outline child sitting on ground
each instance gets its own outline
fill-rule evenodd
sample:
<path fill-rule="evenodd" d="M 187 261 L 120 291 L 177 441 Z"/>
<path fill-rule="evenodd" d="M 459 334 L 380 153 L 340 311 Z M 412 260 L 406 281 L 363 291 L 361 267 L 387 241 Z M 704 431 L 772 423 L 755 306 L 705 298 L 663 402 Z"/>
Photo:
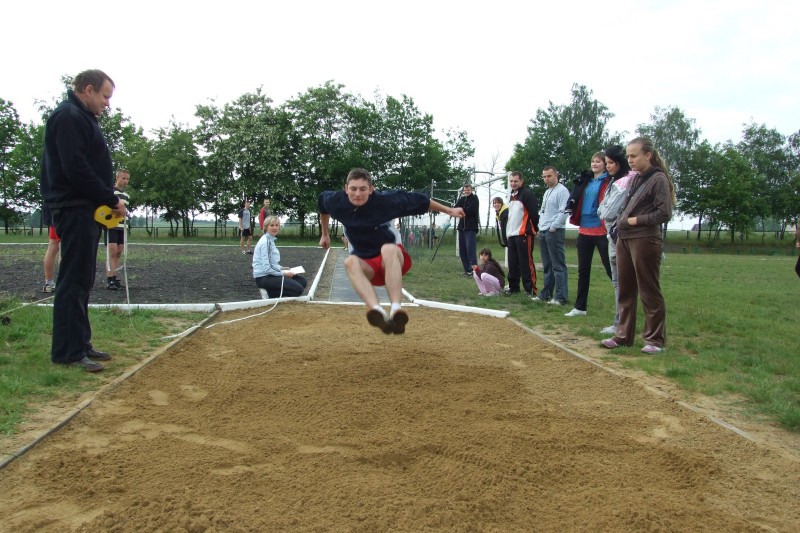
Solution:
<path fill-rule="evenodd" d="M 480 296 L 498 296 L 505 284 L 505 275 L 501 266 L 492 256 L 491 251 L 487 248 L 482 248 L 479 254 L 479 264 L 473 267 L 473 277 L 480 291 Z"/>

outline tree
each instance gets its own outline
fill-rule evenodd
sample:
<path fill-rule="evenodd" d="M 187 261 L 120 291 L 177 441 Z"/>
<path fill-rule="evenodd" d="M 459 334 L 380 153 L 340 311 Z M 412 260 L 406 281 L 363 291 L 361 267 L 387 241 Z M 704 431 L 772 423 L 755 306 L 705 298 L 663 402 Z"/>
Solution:
<path fill-rule="evenodd" d="M 715 153 L 713 164 L 714 173 L 709 187 L 706 192 L 708 196 L 707 201 L 712 219 L 718 221 L 720 225 L 729 227 L 730 233 L 730 239 L 733 243 L 737 232 L 741 240 L 745 237 L 758 214 L 765 209 L 766 199 L 759 194 L 765 184 L 753 173 L 753 168 L 731 143 L 727 143 Z"/>
<path fill-rule="evenodd" d="M 162 218 L 170 223 L 170 235 L 177 235 L 180 231 L 185 237 L 190 235 L 193 217 L 201 211 L 201 194 L 204 171 L 203 165 L 194 142 L 193 131 L 185 125 L 172 122 L 169 129 L 159 129 L 155 140 L 147 141 L 149 151 L 142 148 L 137 152 L 140 158 L 147 153 L 147 161 L 137 158 L 132 160 L 132 167 L 140 173 L 139 186 L 141 191 L 145 191 L 142 195 L 142 202 L 154 211 L 163 210 Z"/>
<path fill-rule="evenodd" d="M 200 124 L 195 132 L 198 144 L 205 150 L 206 177 L 202 193 L 202 199 L 208 210 L 214 213 L 217 223 L 226 221 L 229 214 L 236 211 L 244 199 L 256 201 L 264 198 L 270 188 L 274 190 L 278 181 L 285 179 L 284 150 L 286 143 L 286 121 L 282 112 L 271 107 L 272 101 L 258 89 L 253 93 L 246 93 L 220 108 L 212 104 L 197 106 L 195 115 L 200 119 Z M 280 202 L 274 202 L 275 208 L 279 208 Z"/>
<path fill-rule="evenodd" d="M 765 211 L 759 214 L 763 221 L 769 215 L 778 223 L 778 234 L 783 240 L 787 224 L 791 223 L 796 215 L 796 193 L 792 188 L 792 182 L 798 171 L 798 159 L 793 152 L 785 137 L 776 130 L 752 123 L 745 127 L 742 140 L 737 144 L 737 149 L 752 167 L 758 179 L 765 183 L 765 188 L 758 195 L 766 198 Z"/>
<path fill-rule="evenodd" d="M 716 147 L 712 146 L 708 141 L 704 140 L 691 152 L 689 158 L 686 162 L 681 175 L 685 184 L 680 191 L 680 208 L 683 213 L 698 217 L 698 229 L 697 240 L 701 238 L 703 221 L 709 217 L 711 212 L 711 198 L 709 192 L 715 177 L 722 173 L 720 160 L 721 158 Z M 710 225 L 707 230 L 711 231 L 713 229 Z"/>
<path fill-rule="evenodd" d="M 0 216 L 3 220 L 5 232 L 9 233 L 11 226 L 25 220 L 23 215 L 31 210 L 39 203 L 38 180 L 40 166 L 41 146 L 36 151 L 37 137 L 41 142 L 41 132 L 35 127 L 22 125 L 18 114 L 12 103 L 0 98 Z"/>
<path fill-rule="evenodd" d="M 668 170 L 675 184 L 678 208 L 681 212 L 688 212 L 685 203 L 685 191 L 692 191 L 697 189 L 687 179 L 685 171 L 699 140 L 701 131 L 695 127 L 695 120 L 686 117 L 680 108 L 671 106 L 664 108 L 656 107 L 649 124 L 639 124 L 637 128 L 638 135 L 651 138 L 657 150 L 668 166 Z"/>
<path fill-rule="evenodd" d="M 538 109 L 528 128 L 528 136 L 522 144 L 517 144 L 512 155 L 505 168 L 509 171 L 522 171 L 529 185 L 539 194 L 543 192 L 545 186 L 532 178 L 539 175 L 544 166 L 551 165 L 557 168 L 560 173 L 568 178 L 578 175 L 582 169 L 587 168 L 593 154 L 611 144 L 619 144 L 620 134 L 610 134 L 607 130 L 607 123 L 614 116 L 605 105 L 592 98 L 592 91 L 585 86 L 574 83 L 571 92 L 571 102 L 567 105 L 557 105 L 550 101 L 547 110 Z"/>
<path fill-rule="evenodd" d="M 353 151 L 345 148 L 345 140 L 351 135 L 354 101 L 354 97 L 343 91 L 343 85 L 329 81 L 321 86 L 312 88 L 285 103 L 283 108 L 291 120 L 291 131 L 290 146 L 293 152 L 288 156 L 290 167 L 286 169 L 293 182 L 283 182 L 283 188 L 279 192 L 285 207 L 303 222 L 308 214 L 316 212 L 318 195 L 323 191 L 342 187 L 347 165 L 353 162 Z"/>

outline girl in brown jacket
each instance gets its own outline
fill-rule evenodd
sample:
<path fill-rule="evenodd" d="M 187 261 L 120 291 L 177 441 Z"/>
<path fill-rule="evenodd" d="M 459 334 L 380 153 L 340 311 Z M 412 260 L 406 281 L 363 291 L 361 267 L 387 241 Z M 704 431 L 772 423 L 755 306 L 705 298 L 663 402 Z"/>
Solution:
<path fill-rule="evenodd" d="M 642 353 L 655 354 L 664 350 L 666 335 L 665 319 L 666 315 L 665 303 L 660 287 L 660 266 L 663 247 L 662 225 L 670 220 L 675 199 L 674 186 L 664 162 L 656 151 L 650 139 L 639 137 L 628 143 L 626 151 L 631 169 L 639 172 L 629 186 L 626 198 L 617 220 L 617 264 L 619 283 L 619 303 L 620 319 L 614 337 L 602 341 L 603 346 L 610 349 L 633 344 L 636 323 L 637 297 L 641 298 L 645 318 L 645 322 L 642 334 L 645 342 Z"/>

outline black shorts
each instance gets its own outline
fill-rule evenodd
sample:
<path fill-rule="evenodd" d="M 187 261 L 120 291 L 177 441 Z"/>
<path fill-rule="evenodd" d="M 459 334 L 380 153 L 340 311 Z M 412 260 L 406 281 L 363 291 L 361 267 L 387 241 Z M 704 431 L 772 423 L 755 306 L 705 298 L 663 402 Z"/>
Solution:
<path fill-rule="evenodd" d="M 107 230 L 107 243 L 112 244 L 123 245 L 125 237 L 124 233 L 124 229 L 120 228 L 121 229 L 111 229 Z"/>
<path fill-rule="evenodd" d="M 250 229 L 242 229 L 241 236 L 244 237 L 251 237 L 252 235 L 252 233 Z"/>

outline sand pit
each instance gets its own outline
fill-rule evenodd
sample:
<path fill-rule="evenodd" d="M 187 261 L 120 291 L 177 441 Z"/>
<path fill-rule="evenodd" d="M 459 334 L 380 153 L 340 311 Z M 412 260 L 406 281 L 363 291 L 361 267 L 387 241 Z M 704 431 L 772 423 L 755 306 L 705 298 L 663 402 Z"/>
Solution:
<path fill-rule="evenodd" d="M 627 378 L 604 371 L 548 345 L 507 319 L 412 307 L 406 336 L 386 336 L 366 325 L 361 307 L 287 303 L 260 317 L 197 331 L 116 388 L 101 395 L 72 422 L 0 472 L 0 531 L 185 531 L 189 532 L 256 531 L 800 531 L 800 462 L 742 438 Z M 253 310 L 226 314 L 220 320 L 252 314 Z"/>

